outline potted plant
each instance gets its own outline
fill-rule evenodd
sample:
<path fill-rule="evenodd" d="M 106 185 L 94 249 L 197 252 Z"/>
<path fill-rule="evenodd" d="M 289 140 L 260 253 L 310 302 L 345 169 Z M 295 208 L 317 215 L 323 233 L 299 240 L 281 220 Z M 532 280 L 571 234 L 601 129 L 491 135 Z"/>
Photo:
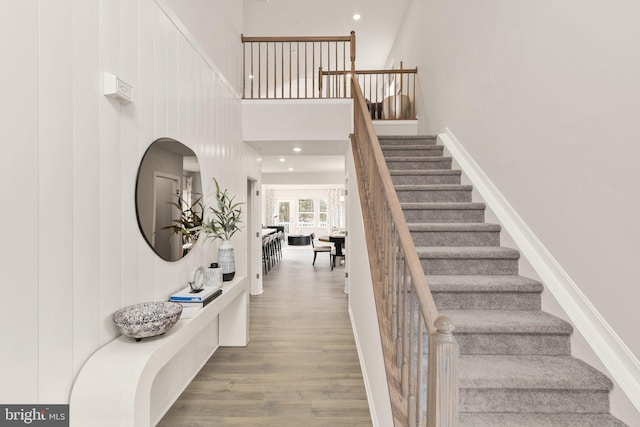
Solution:
<path fill-rule="evenodd" d="M 235 202 L 235 196 L 230 196 L 227 189 L 221 190 L 220 186 L 217 180 L 213 178 L 216 187 L 215 204 L 209 207 L 210 215 L 208 219 L 203 221 L 199 227 L 195 227 L 194 230 L 203 231 L 207 238 L 220 239 L 223 241 L 218 251 L 218 263 L 222 269 L 223 277 L 223 281 L 228 281 L 232 280 L 235 274 L 235 267 L 234 250 L 230 242 L 230 238 L 240 229 L 242 209 L 241 208 L 242 202 Z"/>
<path fill-rule="evenodd" d="M 175 202 L 168 202 L 182 212 L 180 218 L 172 220 L 172 225 L 162 227 L 162 229 L 171 229 L 173 233 L 180 235 L 183 246 L 183 257 L 189 251 L 196 240 L 198 236 L 197 227 L 201 226 L 203 222 L 204 207 L 199 196 L 190 206 L 180 195 L 176 195 L 178 200 Z"/>

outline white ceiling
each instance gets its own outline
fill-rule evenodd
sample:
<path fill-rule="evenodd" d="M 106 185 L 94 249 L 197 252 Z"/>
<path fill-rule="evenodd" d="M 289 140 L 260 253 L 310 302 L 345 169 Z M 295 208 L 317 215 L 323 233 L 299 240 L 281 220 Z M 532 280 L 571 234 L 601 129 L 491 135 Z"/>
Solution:
<path fill-rule="evenodd" d="M 379 69 L 386 65 L 387 58 L 404 19 L 410 0 L 243 0 L 244 14 L 243 32 L 245 36 L 348 36 L 353 29 L 356 33 L 356 61 L 358 69 Z M 359 21 L 354 21 L 353 16 L 356 12 L 362 16 Z"/>
<path fill-rule="evenodd" d="M 260 155 L 263 173 L 282 173 L 286 172 L 301 173 L 332 172 L 344 172 L 344 154 L 347 147 L 347 141 L 305 141 L 301 142 L 287 141 L 252 141 L 247 143 L 256 149 Z M 298 148 L 302 150 L 297 152 L 292 149 Z"/>
<path fill-rule="evenodd" d="M 335 156 L 324 156 L 319 155 L 315 156 L 290 156 L 286 157 L 272 156 L 265 156 L 262 161 L 262 173 L 283 173 L 287 172 L 296 173 L 319 173 L 344 172 L 344 162 L 345 160 L 343 155 Z M 280 158 L 285 158 L 284 162 L 279 161 Z"/>
<path fill-rule="evenodd" d="M 358 69 L 380 69 L 385 67 L 392 46 L 411 0 L 309 0 L 243 0 L 244 14 L 243 35 L 248 36 L 347 36 L 353 29 L 356 33 L 356 63 Z M 269 141 L 264 143 L 258 142 L 250 143 L 261 153 L 263 173 L 286 173 L 291 166 L 295 172 L 335 172 L 344 171 L 344 154 L 347 144 L 332 144 L 325 141 L 307 141 L 303 143 Z M 295 154 L 291 151 L 293 147 L 304 143 L 303 152 Z M 354 21 L 353 16 L 356 12 L 361 15 L 360 21 Z M 280 157 L 287 158 L 285 162 L 278 161 Z"/>

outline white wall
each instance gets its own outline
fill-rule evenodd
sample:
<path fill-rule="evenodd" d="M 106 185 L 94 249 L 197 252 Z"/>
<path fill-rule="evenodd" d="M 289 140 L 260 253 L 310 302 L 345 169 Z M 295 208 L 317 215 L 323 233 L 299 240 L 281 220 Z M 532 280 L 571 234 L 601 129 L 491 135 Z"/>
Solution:
<path fill-rule="evenodd" d="M 334 189 L 337 186 L 343 186 L 345 174 L 340 172 L 306 173 L 287 173 L 262 173 L 262 181 L 264 185 L 325 185 Z"/>
<path fill-rule="evenodd" d="M 213 62 L 213 66 L 219 73 L 217 77 L 232 87 L 238 93 L 242 93 L 242 46 L 238 44 L 240 40 L 243 26 L 243 5 L 237 0 L 155 0 L 158 4 L 172 15 L 174 14 L 180 19 L 175 23 L 181 31 L 187 35 L 189 39 L 197 41 L 194 48 Z"/>
<path fill-rule="evenodd" d="M 621 0 L 614 3 L 569 1 L 510 2 L 501 0 L 472 3 L 459 0 L 414 0 L 392 54 L 394 58 L 419 66 L 422 103 L 420 114 L 420 133 L 437 133 L 446 127 L 452 131 L 608 323 L 637 357 L 640 353 L 640 336 L 637 332 L 640 316 L 637 303 L 640 296 L 636 267 L 640 254 L 640 224 L 636 219 L 640 204 L 637 196 L 640 178 L 636 164 L 640 151 L 637 141 L 640 130 L 640 33 L 640 4 L 631 0 Z"/>
<path fill-rule="evenodd" d="M 248 141 L 344 141 L 347 136 L 352 133 L 353 125 L 353 107 L 351 99 L 326 99 L 321 101 L 300 99 L 301 100 L 245 100 L 242 105 L 243 113 L 243 140 Z"/>
<path fill-rule="evenodd" d="M 348 150 L 346 157 L 346 162 L 348 194 L 346 198 L 348 233 L 346 246 L 349 298 L 349 310 L 366 388 L 373 425 L 377 427 L 392 426 L 393 422 L 390 399 L 383 354 L 370 269 L 369 258 L 367 254 L 365 232 L 354 163 L 352 152 Z"/>
<path fill-rule="evenodd" d="M 2 177 L 10 189 L 2 215 L 5 245 L 2 251 L 0 277 L 5 301 L 12 301 L 2 310 L 0 366 L 1 387 L 0 400 L 5 403 L 66 403 L 75 374 L 94 351 L 118 335 L 109 316 L 117 309 L 137 302 L 163 299 L 183 286 L 193 266 L 209 264 L 216 256 L 215 245 L 198 244 L 191 255 L 175 263 L 164 262 L 150 250 L 137 228 L 134 199 L 137 164 L 150 143 L 160 137 L 173 137 L 193 149 L 200 159 L 205 193 L 211 201 L 213 175 L 240 200 L 247 200 L 247 175 L 260 178 L 256 153 L 241 142 L 241 109 L 238 91 L 217 70 L 236 68 L 239 54 L 223 51 L 215 54 L 216 66 L 195 41 L 187 38 L 154 0 L 63 0 L 53 3 L 30 0 L 5 6 L 0 21 L 2 52 L 0 75 L 6 84 L 0 106 L 0 122 L 3 133 Z M 119 76 L 134 87 L 134 103 L 126 107 L 101 95 L 102 73 L 106 71 Z M 200 5 L 202 16 L 230 14 L 231 22 L 238 22 L 242 5 L 221 0 Z M 234 237 L 238 275 L 246 274 L 246 237 Z M 238 30 L 230 23 L 222 35 L 241 52 Z"/>

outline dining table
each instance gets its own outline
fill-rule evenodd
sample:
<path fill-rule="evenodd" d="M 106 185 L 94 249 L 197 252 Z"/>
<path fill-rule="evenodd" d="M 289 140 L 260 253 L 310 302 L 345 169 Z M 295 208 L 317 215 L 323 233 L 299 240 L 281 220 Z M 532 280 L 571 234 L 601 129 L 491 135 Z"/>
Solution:
<path fill-rule="evenodd" d="M 346 234 L 335 233 L 325 236 L 320 236 L 317 240 L 324 242 L 330 242 L 334 244 L 335 248 L 335 252 L 332 256 L 344 258 L 343 250 L 345 242 Z M 332 264 L 332 270 L 334 265 Z"/>

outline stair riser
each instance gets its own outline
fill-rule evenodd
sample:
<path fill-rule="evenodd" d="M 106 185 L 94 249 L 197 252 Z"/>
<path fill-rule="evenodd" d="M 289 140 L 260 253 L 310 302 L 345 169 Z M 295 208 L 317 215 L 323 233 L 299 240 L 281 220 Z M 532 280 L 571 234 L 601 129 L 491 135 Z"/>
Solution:
<path fill-rule="evenodd" d="M 607 413 L 609 409 L 609 397 L 607 391 L 597 390 L 534 390 L 512 389 L 480 389 L 460 388 L 460 412 L 489 412 L 512 413 L 520 412 L 537 413 Z"/>
<path fill-rule="evenodd" d="M 499 246 L 500 242 L 500 232 L 496 232 L 448 231 L 412 231 L 411 234 L 415 246 Z"/>
<path fill-rule="evenodd" d="M 497 426 L 504 427 L 628 427 L 623 423 L 608 414 L 516 414 L 493 413 L 489 414 L 481 413 L 459 413 L 459 427 L 493 427 Z"/>
<path fill-rule="evenodd" d="M 518 261 L 513 259 L 457 259 L 445 258 L 429 259 L 421 258 L 421 264 L 424 270 L 425 274 L 442 275 L 480 275 L 484 274 L 497 275 L 518 275 Z"/>
<path fill-rule="evenodd" d="M 401 203 L 406 203 L 421 202 L 425 203 L 446 202 L 471 202 L 472 194 L 471 190 L 396 190 L 398 198 Z"/>
<path fill-rule="evenodd" d="M 450 158 L 441 158 L 443 159 L 423 160 L 387 160 L 387 166 L 389 170 L 440 170 L 451 169 L 452 162 Z"/>
<path fill-rule="evenodd" d="M 458 334 L 454 334 L 460 346 L 460 354 L 493 355 L 533 355 L 566 356 L 570 356 L 570 344 L 569 335 L 561 334 L 496 334 L 484 333 Z"/>
<path fill-rule="evenodd" d="M 460 184 L 460 175 L 455 175 L 451 174 L 445 175 L 395 175 L 391 175 L 392 180 L 395 185 L 422 185 L 445 184 Z"/>
<path fill-rule="evenodd" d="M 443 156 L 443 147 L 439 146 L 435 146 L 422 148 L 418 149 L 412 148 L 402 148 L 400 146 L 392 148 L 384 147 L 383 146 L 382 150 L 385 157 L 430 157 Z"/>
<path fill-rule="evenodd" d="M 500 309 L 511 310 L 541 310 L 541 298 L 540 293 L 486 292 L 432 292 L 435 303 L 439 310 L 496 310 Z"/>
<path fill-rule="evenodd" d="M 419 145 L 436 146 L 436 139 L 426 138 L 399 138 L 395 139 L 391 138 L 387 139 L 388 138 L 379 137 L 380 146 L 397 145 L 403 146 L 410 145 Z"/>
<path fill-rule="evenodd" d="M 403 209 L 406 221 L 410 223 L 416 223 L 420 222 L 427 223 L 473 223 L 484 222 L 484 209 L 407 209 Z"/>

